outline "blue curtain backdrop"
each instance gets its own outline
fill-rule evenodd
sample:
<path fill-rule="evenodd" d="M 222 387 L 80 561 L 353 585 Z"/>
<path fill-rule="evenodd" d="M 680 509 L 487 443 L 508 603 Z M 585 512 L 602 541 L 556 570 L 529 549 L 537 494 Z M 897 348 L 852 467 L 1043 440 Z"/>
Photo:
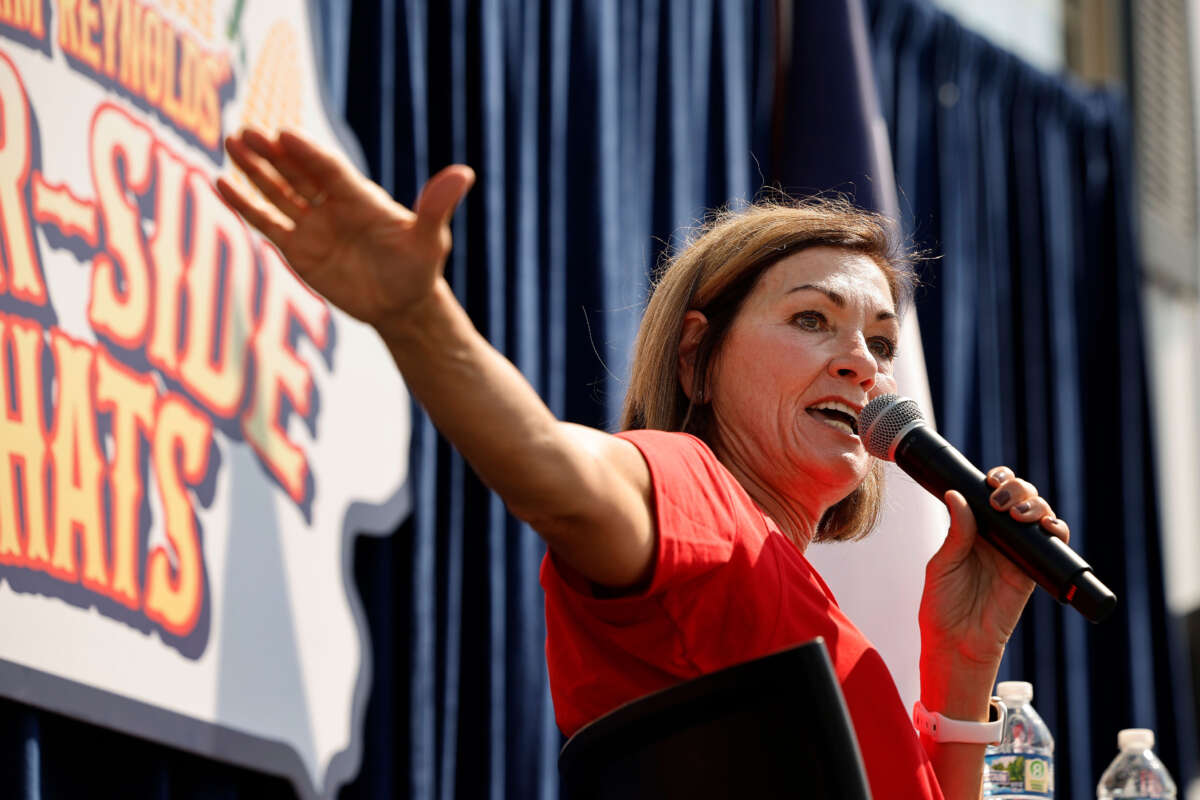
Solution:
<path fill-rule="evenodd" d="M 605 428 L 619 415 L 627 356 L 646 294 L 648 271 L 672 234 L 712 207 L 749 198 L 758 188 L 773 65 L 767 4 L 734 0 L 648 0 L 641 2 L 410 2 L 355 3 L 351 16 L 346 115 L 362 144 L 372 175 L 402 200 L 409 200 L 428 175 L 447 162 L 471 163 L 479 180 L 457 218 L 449 279 L 480 330 L 519 367 L 556 415 Z M 537 571 L 544 548 L 531 530 L 514 522 L 426 422 L 419 425 L 413 451 L 415 511 L 412 526 L 386 542 L 367 542 L 366 606 L 374 610 L 379 691 L 388 694 L 388 711 L 368 719 L 373 769 L 363 772 L 362 796 L 461 797 L 555 797 L 558 736 L 546 686 L 542 600 Z"/>
<path fill-rule="evenodd" d="M 1092 799 L 1098 777 L 1116 753 L 1115 733 L 1125 727 L 1154 727 L 1161 756 L 1182 786 L 1193 773 L 1196 748 L 1180 623 L 1165 610 L 1139 295 L 1139 271 L 1133 223 L 1128 105 L 1120 92 L 1083 89 L 1026 65 L 920 0 L 868 0 L 879 93 L 889 126 L 903 218 L 917 245 L 942 258 L 928 265 L 918 306 L 939 428 L 979 464 L 1007 464 L 1048 490 L 1057 510 L 1072 525 L 1072 543 L 1121 598 L 1112 620 L 1094 627 L 1038 591 L 1011 641 L 1000 677 L 1032 681 L 1036 706 L 1056 738 L 1059 798 Z"/>
<path fill-rule="evenodd" d="M 917 243 L 945 257 L 928 265 L 918 301 L 939 422 L 946 435 L 982 463 L 1009 463 L 1052 492 L 1057 509 L 1074 524 L 1075 543 L 1123 599 L 1116 620 L 1093 628 L 1038 595 L 1011 645 L 1002 677 L 1028 678 L 1060 747 L 1060 797 L 1088 798 L 1121 726 L 1155 726 L 1163 756 L 1178 778 L 1189 775 L 1195 749 L 1190 721 L 1172 712 L 1189 706 L 1162 594 L 1130 204 L 1127 109 L 1117 94 L 1075 90 L 999 51 L 919 0 L 854 0 L 811 17 L 818 3 L 794 3 L 796 30 L 777 33 L 773 0 L 364 0 L 323 5 L 321 30 L 332 89 L 362 144 L 372 176 L 407 203 L 428 174 L 452 160 L 473 164 L 480 179 L 457 219 L 449 277 L 480 329 L 519 366 L 557 414 L 602 428 L 613 423 L 649 272 L 663 248 L 708 208 L 751 198 L 762 183 L 855 191 L 863 204 L 885 207 L 868 136 L 853 127 L 870 103 L 828 90 L 870 91 L 848 77 L 868 40 L 893 147 L 902 214 Z M 358 540 L 355 572 L 371 628 L 375 681 L 368 708 L 362 772 L 343 798 L 554 798 L 558 737 L 545 687 L 538 539 L 512 521 L 428 425 L 419 421 L 412 453 L 415 513 L 395 537 Z M 287 783 L 3 701 L 0 705 L 0 794 L 29 798 L 124 797 L 270 798 L 292 796 Z M 791 41 L 789 69 L 778 66 L 783 41 Z"/>

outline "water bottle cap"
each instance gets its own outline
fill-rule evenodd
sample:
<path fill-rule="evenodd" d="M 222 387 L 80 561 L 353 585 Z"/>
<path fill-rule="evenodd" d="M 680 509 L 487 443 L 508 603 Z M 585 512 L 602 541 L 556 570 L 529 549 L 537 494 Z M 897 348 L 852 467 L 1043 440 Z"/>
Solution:
<path fill-rule="evenodd" d="M 1033 693 L 1033 688 L 1031 683 L 1023 681 L 1005 681 L 997 684 L 997 693 L 1005 703 L 1028 703 L 1032 701 Z"/>
<path fill-rule="evenodd" d="M 1118 734 L 1117 741 L 1119 750 L 1134 749 L 1144 750 L 1153 748 L 1155 741 L 1153 730 L 1147 729 L 1123 729 Z"/>

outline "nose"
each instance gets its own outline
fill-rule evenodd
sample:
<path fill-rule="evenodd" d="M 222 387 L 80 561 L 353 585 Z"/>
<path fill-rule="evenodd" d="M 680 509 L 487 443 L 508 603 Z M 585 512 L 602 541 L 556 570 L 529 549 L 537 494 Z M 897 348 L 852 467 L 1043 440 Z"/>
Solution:
<path fill-rule="evenodd" d="M 850 341 L 846 341 L 828 363 L 829 374 L 838 378 L 851 380 L 861 386 L 864 391 L 870 391 L 875 385 L 879 374 L 878 363 L 868 347 L 864 337 L 859 333 L 855 333 Z"/>

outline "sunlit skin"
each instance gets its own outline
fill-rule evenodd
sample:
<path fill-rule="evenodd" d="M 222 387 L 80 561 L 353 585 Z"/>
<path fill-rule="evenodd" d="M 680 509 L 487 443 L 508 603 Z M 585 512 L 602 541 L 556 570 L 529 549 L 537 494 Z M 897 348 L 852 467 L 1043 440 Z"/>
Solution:
<path fill-rule="evenodd" d="M 598 430 L 557 420 L 512 364 L 479 335 L 444 278 L 453 212 L 474 181 L 474 173 L 462 164 L 445 168 L 428 181 L 413 210 L 400 205 L 335 154 L 294 131 L 273 135 L 244 129 L 225 142 L 231 158 L 263 195 L 256 198 L 224 178 L 217 185 L 223 199 L 276 244 L 298 275 L 328 300 L 379 331 L 414 397 L 515 516 L 533 526 L 563 563 L 596 584 L 620 588 L 642 586 L 653 568 L 656 538 L 650 472 L 635 445 Z M 891 371 L 897 327 L 892 299 L 881 269 L 867 257 L 821 247 L 787 257 L 769 269 L 747 299 L 717 357 L 709 392 L 716 419 L 718 455 L 760 506 L 803 548 L 822 512 L 854 489 L 871 464 L 858 437 L 812 415 L 813 403 L 837 399 L 856 410 L 877 394 L 896 390 Z M 920 612 L 922 701 L 928 709 L 958 720 L 983 720 L 1003 649 L 1035 584 L 976 535 L 975 519 L 961 495 L 951 491 L 944 497 L 951 517 L 947 539 L 928 564 Z M 995 507 L 1065 540 L 1070 532 L 1035 488 L 1003 466 L 988 472 Z M 923 740 L 946 798 L 978 797 L 984 745 L 931 742 Z M 698 311 L 688 312 L 679 347 L 679 379 L 689 388 L 695 344 L 707 321 Z"/>
<path fill-rule="evenodd" d="M 841 401 L 857 412 L 873 397 L 896 390 L 892 370 L 900 328 L 886 278 L 872 257 L 839 249 L 822 247 L 796 252 L 768 269 L 745 300 L 723 343 L 710 383 L 718 456 L 756 500 L 803 548 L 809 542 L 824 511 L 847 496 L 865 477 L 872 463 L 858 436 L 828 423 L 811 408 L 822 401 Z M 697 337 L 706 324 L 701 312 L 691 311 L 685 323 L 684 339 Z M 691 386 L 690 370 L 683 368 L 682 385 Z"/>
<path fill-rule="evenodd" d="M 716 426 L 715 448 L 719 457 L 763 510 L 803 549 L 811 540 L 824 511 L 847 496 L 865 477 L 872 461 L 858 436 L 826 421 L 813 407 L 826 401 L 841 401 L 857 411 L 877 395 L 897 391 L 893 371 L 900 326 L 885 275 L 872 257 L 823 246 L 795 253 L 766 270 L 731 324 L 707 386 Z M 975 521 L 958 492 L 945 498 L 951 515 L 951 536 L 929 564 L 926 596 L 937 601 L 924 604 L 921 617 L 927 645 L 941 649 L 944 641 L 971 641 L 979 663 L 999 658 L 1032 585 L 1027 577 L 983 541 L 975 542 Z M 1066 538 L 1066 528 L 1033 486 L 1002 466 L 988 472 L 997 497 L 1007 491 L 1008 500 L 997 506 L 1023 521 L 1041 521 L 1047 531 Z M 681 340 L 679 377 L 682 386 L 692 387 L 691 358 L 708 321 L 700 311 L 688 311 Z M 930 585 L 951 588 L 947 597 L 930 592 Z"/>

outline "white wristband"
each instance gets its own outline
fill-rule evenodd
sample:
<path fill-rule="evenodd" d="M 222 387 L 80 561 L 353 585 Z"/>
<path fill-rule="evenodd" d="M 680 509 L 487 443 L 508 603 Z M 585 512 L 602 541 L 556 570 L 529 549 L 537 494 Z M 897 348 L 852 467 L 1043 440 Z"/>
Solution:
<path fill-rule="evenodd" d="M 948 718 L 939 713 L 928 711 L 919 700 L 913 707 L 913 723 L 918 732 L 928 735 L 936 742 L 985 744 L 998 745 L 1002 739 L 1008 709 L 998 697 L 992 697 L 990 703 L 990 717 L 988 722 L 967 722 Z"/>

